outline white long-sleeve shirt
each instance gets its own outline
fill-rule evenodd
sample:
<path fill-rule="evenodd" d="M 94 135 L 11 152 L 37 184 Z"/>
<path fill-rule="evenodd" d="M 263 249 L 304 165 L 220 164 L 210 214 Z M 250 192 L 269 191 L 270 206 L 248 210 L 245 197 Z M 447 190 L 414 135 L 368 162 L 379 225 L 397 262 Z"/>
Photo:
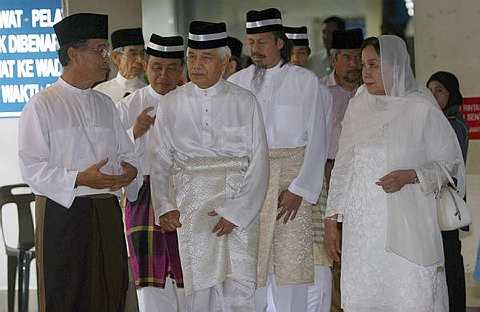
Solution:
<path fill-rule="evenodd" d="M 66 207 L 70 207 L 76 196 L 105 193 L 120 194 L 106 189 L 100 190 L 82 186 L 75 188 L 75 183 L 78 172 L 108 157 L 108 163 L 100 170 L 107 174 L 122 174 L 121 161 L 125 161 L 136 167 L 137 163 L 134 152 L 134 147 L 121 123 L 114 105 L 110 98 L 92 89 L 78 89 L 59 78 L 55 84 L 33 96 L 23 110 L 19 123 L 19 158 L 21 173 L 24 180 L 32 189 L 35 194 L 45 196 Z M 126 188 L 128 200 L 135 200 L 137 195 L 137 187 L 135 182 Z"/>
<path fill-rule="evenodd" d="M 248 157 L 249 163 L 241 189 L 233 199 L 226 199 L 223 206 L 215 209 L 218 214 L 241 228 L 248 226 L 258 214 L 262 206 L 267 187 L 269 171 L 266 140 L 262 117 L 257 102 L 252 94 L 246 90 L 221 79 L 218 83 L 207 89 L 201 89 L 192 83 L 180 87 L 164 96 L 162 103 L 158 106 L 151 147 L 152 158 L 150 179 L 152 191 L 152 203 L 154 208 L 156 220 L 168 211 L 176 209 L 176 204 L 169 199 L 169 179 L 174 158 L 183 161 L 198 157 Z"/>
<path fill-rule="evenodd" d="M 154 108 L 147 114 L 154 116 L 158 106 L 164 96 L 158 93 L 150 85 L 136 91 L 132 94 L 122 99 L 115 104 L 119 112 L 120 119 L 129 136 L 134 143 L 138 161 L 138 176 L 149 175 L 150 173 L 149 161 L 147 152 L 147 148 L 152 144 L 151 134 L 152 134 L 151 128 L 142 136 L 135 140 L 133 134 L 133 127 L 137 118 L 146 108 L 150 107 Z"/>
<path fill-rule="evenodd" d="M 112 79 L 102 83 L 98 84 L 94 89 L 103 93 L 107 95 L 111 98 L 114 103 L 116 103 L 124 97 L 146 86 L 146 83 L 140 78 L 127 79 L 123 77 L 119 72 L 116 77 Z"/>
<path fill-rule="evenodd" d="M 289 187 L 290 191 L 302 197 L 310 203 L 316 203 L 322 187 L 324 171 L 328 145 L 327 117 L 331 113 L 332 105 L 332 98 L 328 90 L 313 72 L 295 65 L 287 64 L 283 65 L 279 64 L 266 70 L 263 83 L 258 91 L 254 80 L 255 64 L 238 72 L 229 78 L 230 81 L 253 92 L 259 102 L 264 120 L 269 149 L 305 147 L 305 156 L 303 165 L 298 175 L 291 183 Z"/>

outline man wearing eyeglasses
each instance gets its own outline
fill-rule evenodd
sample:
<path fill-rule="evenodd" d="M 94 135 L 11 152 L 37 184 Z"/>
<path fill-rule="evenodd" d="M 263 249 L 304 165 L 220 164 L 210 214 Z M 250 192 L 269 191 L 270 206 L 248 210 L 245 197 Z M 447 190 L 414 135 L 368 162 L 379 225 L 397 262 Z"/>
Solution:
<path fill-rule="evenodd" d="M 91 87 L 108 72 L 108 16 L 99 14 L 81 13 L 68 16 L 53 26 L 60 46 L 58 53 L 64 71 L 57 82 L 33 96 L 23 110 L 19 123 L 19 142 L 18 153 L 22 177 L 36 195 L 35 211 L 36 215 L 36 244 L 39 302 L 39 311 L 123 311 L 128 283 L 127 254 L 123 228 L 122 215 L 118 199 L 120 189 L 124 186 L 128 200 L 135 201 L 138 191 L 138 183 L 134 180 L 137 174 L 137 162 L 133 145 L 122 125 L 114 104 L 110 98 Z"/>
<path fill-rule="evenodd" d="M 111 38 L 112 47 L 111 60 L 116 65 L 118 72 L 116 77 L 108 81 L 98 84 L 95 89 L 109 96 L 115 104 L 121 99 L 136 91 L 146 86 L 143 75 L 144 73 L 144 40 L 141 28 L 132 28 L 130 29 L 120 29 L 112 33 Z"/>

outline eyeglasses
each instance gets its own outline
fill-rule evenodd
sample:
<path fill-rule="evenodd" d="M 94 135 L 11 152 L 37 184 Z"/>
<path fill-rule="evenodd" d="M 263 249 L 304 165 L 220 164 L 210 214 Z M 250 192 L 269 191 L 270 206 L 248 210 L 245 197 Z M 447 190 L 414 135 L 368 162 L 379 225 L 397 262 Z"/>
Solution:
<path fill-rule="evenodd" d="M 111 53 L 111 51 L 110 47 L 106 46 L 108 47 L 102 47 L 95 49 L 88 47 L 85 49 L 87 50 L 95 53 L 99 55 L 103 58 L 107 58 L 110 57 Z"/>
<path fill-rule="evenodd" d="M 131 59 L 138 59 L 136 58 L 144 59 L 145 57 L 145 50 L 130 50 L 126 51 L 120 52 L 128 58 Z"/>

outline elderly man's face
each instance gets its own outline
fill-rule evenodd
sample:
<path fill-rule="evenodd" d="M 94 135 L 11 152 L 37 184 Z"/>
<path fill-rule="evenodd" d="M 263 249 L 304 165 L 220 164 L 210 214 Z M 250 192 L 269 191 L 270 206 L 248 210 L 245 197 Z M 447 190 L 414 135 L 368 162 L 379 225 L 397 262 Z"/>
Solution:
<path fill-rule="evenodd" d="M 271 32 L 266 32 L 268 33 L 247 34 L 246 38 L 246 42 L 252 59 L 254 63 L 258 66 L 268 68 L 275 67 L 281 59 L 281 50 L 285 44 L 283 40 L 275 38 L 274 34 Z"/>
<path fill-rule="evenodd" d="M 112 60 L 117 67 L 119 72 L 124 78 L 128 79 L 132 79 L 140 76 L 143 74 L 144 64 L 144 45 L 135 45 L 123 47 L 122 51 L 112 51 Z"/>
<path fill-rule="evenodd" d="M 296 46 L 292 48 L 290 59 L 290 63 L 300 66 L 305 66 L 308 60 L 310 53 L 310 51 L 308 47 L 298 46 Z"/>
<path fill-rule="evenodd" d="M 183 67 L 183 61 L 179 59 L 164 58 L 152 56 L 148 56 L 146 68 L 146 73 L 149 81 L 153 89 L 158 93 L 163 95 L 167 94 L 171 90 L 175 89 L 178 82 L 182 73 Z"/>
<path fill-rule="evenodd" d="M 337 51 L 335 55 L 332 56 L 332 64 L 336 75 L 341 79 L 349 83 L 356 83 L 360 82 L 361 78 L 361 48 L 357 49 L 342 49 Z"/>
<path fill-rule="evenodd" d="M 195 49 L 189 48 L 187 54 L 187 65 L 188 71 L 191 81 L 199 87 L 203 89 L 209 88 L 219 81 L 224 71 L 228 61 L 228 57 L 221 58 L 218 49 Z"/>

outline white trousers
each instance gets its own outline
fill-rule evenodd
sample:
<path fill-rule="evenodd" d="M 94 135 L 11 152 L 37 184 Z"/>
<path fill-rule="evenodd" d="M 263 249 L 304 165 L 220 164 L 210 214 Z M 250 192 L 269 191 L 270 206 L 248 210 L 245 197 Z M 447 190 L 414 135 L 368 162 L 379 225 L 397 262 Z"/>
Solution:
<path fill-rule="evenodd" d="M 314 285 L 309 286 L 308 289 L 307 312 L 329 312 L 331 308 L 332 286 L 332 275 L 330 267 L 326 266 L 315 266 L 315 281 Z"/>
<path fill-rule="evenodd" d="M 137 289 L 139 312 L 185 312 L 185 297 L 183 288 L 176 288 L 175 284 L 171 278 L 167 278 L 165 285 L 165 288 L 153 287 L 145 287 Z"/>
<path fill-rule="evenodd" d="M 266 287 L 258 288 L 255 293 L 255 304 L 256 312 L 299 312 L 306 311 L 307 305 L 308 284 L 295 285 L 277 286 L 274 275 L 270 275 L 268 278 Z"/>
<path fill-rule="evenodd" d="M 254 300 L 255 286 L 254 282 L 243 281 L 232 278 L 226 278 L 226 280 L 222 283 L 209 288 L 197 291 L 186 297 L 186 312 L 250 312 L 254 311 Z"/>

